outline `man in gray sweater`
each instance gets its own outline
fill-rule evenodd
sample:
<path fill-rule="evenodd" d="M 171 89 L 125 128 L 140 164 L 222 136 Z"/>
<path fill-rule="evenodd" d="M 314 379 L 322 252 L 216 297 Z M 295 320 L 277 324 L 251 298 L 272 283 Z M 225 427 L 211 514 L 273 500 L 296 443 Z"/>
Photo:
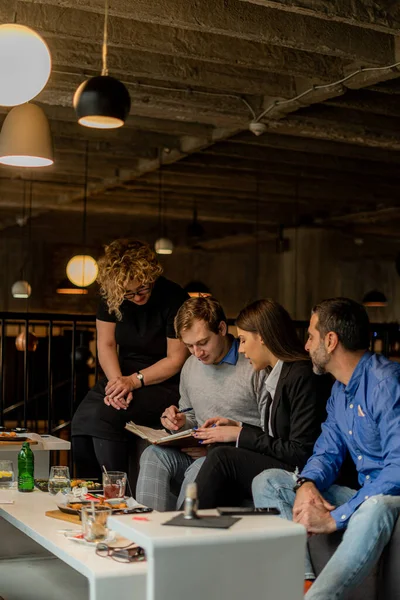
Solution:
<path fill-rule="evenodd" d="M 200 426 L 210 417 L 221 416 L 260 427 L 264 425 L 262 417 L 268 393 L 265 384 L 266 375 L 264 371 L 257 373 L 243 355 L 238 352 L 239 341 L 227 332 L 226 318 L 222 307 L 214 298 L 200 297 L 187 300 L 180 308 L 175 319 L 176 336 L 182 340 L 191 353 L 181 372 L 179 408 L 171 405 L 161 416 L 162 427 L 173 432 Z M 147 448 L 141 456 L 140 469 L 135 498 L 140 502 L 159 511 L 181 509 L 187 483 L 194 482 L 207 453 L 206 448 L 201 447 L 181 449 L 152 446 Z"/>

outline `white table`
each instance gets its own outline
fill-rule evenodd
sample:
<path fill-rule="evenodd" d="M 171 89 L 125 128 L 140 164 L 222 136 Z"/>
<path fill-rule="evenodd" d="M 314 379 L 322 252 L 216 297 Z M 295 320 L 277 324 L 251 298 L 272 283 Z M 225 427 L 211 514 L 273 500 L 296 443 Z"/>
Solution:
<path fill-rule="evenodd" d="M 58 530 L 65 529 L 79 529 L 78 525 L 58 520 L 45 516 L 45 511 L 57 509 L 54 500 L 46 493 L 36 490 L 31 493 L 10 492 L 15 502 L 14 504 L 0 504 L 0 516 L 48 552 L 41 553 L 35 550 L 36 560 L 47 561 L 47 563 L 36 562 L 37 570 L 43 563 L 50 576 L 51 570 L 45 565 L 54 565 L 49 560 L 49 553 L 59 559 L 56 574 L 61 582 L 62 563 L 65 563 L 89 580 L 89 600 L 111 600 L 116 597 L 134 600 L 145 600 L 147 563 L 122 564 L 110 559 L 96 556 L 94 548 L 80 545 L 65 538 Z M 24 545 L 22 535 L 16 535 L 17 541 L 12 539 L 12 530 L 0 517 L 0 538 L 2 541 L 0 553 L 0 570 L 9 568 L 6 563 L 20 558 L 31 559 L 28 539 Z M 25 573 L 26 584 L 28 587 L 31 581 L 22 567 L 20 573 Z M 40 592 L 36 590 L 33 599 L 42 598 Z M 12 547 L 12 556 L 7 556 L 6 551 Z M 0 575 L 0 595 L 5 592 L 1 589 L 2 578 Z M 17 597 L 25 600 L 29 595 Z M 68 577 L 72 586 L 72 577 Z M 64 579 L 68 579 L 64 571 Z M 59 597 L 54 594 L 53 598 Z M 7 543 L 2 542 L 6 539 Z"/>
<path fill-rule="evenodd" d="M 27 433 L 19 436 L 27 437 L 38 442 L 37 444 L 32 444 L 31 448 L 34 453 L 35 459 L 35 478 L 48 478 L 50 467 L 50 451 L 66 450 L 69 451 L 71 446 L 70 442 L 51 435 L 40 435 L 33 433 Z M 5 445 L 0 445 L 0 460 L 9 460 L 13 461 L 15 473 L 17 473 L 17 457 L 22 445 L 22 441 L 21 444 Z"/>
<path fill-rule="evenodd" d="M 242 600 L 246 598 L 269 600 L 301 600 L 303 596 L 306 532 L 302 526 L 274 516 L 246 516 L 226 530 L 165 526 L 161 525 L 178 513 L 152 513 L 147 515 L 148 521 L 134 520 L 127 516 L 116 516 L 109 518 L 109 525 L 115 531 L 145 548 L 148 560 L 147 600 Z M 203 511 L 199 514 L 217 514 L 216 511 Z"/>

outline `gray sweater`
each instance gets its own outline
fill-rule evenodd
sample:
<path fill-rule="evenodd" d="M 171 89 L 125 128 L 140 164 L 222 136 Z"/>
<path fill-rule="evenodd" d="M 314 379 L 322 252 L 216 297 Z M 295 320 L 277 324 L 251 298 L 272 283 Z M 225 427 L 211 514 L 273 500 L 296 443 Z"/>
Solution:
<path fill-rule="evenodd" d="M 256 426 L 263 427 L 260 416 L 265 405 L 267 390 L 265 385 L 266 375 L 265 371 L 255 372 L 249 362 L 243 355 L 240 354 L 236 365 L 225 363 L 217 365 L 205 365 L 192 355 L 185 363 L 181 372 L 179 409 L 183 410 L 190 407 L 194 410 L 186 413 L 186 425 L 181 429 L 188 429 L 194 427 L 201 426 L 208 418 L 220 416 L 232 419 Z"/>

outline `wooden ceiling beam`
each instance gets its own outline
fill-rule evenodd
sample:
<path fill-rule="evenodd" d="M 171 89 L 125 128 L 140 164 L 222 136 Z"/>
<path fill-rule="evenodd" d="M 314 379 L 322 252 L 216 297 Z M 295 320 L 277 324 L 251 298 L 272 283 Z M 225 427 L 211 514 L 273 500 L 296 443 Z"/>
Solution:
<path fill-rule="evenodd" d="M 270 45 L 237 38 L 233 49 L 230 39 L 226 36 L 204 31 L 182 30 L 173 26 L 165 27 L 161 25 L 136 20 L 133 27 L 129 19 L 113 16 L 110 20 L 108 43 L 110 54 L 109 62 L 111 70 L 118 70 L 119 61 L 116 53 L 125 49 L 132 53 L 150 53 L 182 59 L 233 66 L 239 70 L 243 68 L 308 78 L 320 82 L 338 78 L 343 74 L 343 61 L 335 57 Z M 42 34 L 50 45 L 55 63 L 63 59 L 63 49 L 72 41 L 77 42 L 84 47 L 91 43 L 93 61 L 97 61 L 97 69 L 100 65 L 103 15 L 72 7 L 66 12 L 64 6 L 51 6 L 35 3 L 19 2 L 19 20 Z"/>
<path fill-rule="evenodd" d="M 393 2 L 387 3 L 387 8 L 381 2 L 380 4 L 358 0 L 351 2 L 347 0 L 341 0 L 318 2 L 314 0 L 240 0 L 244 2 L 300 15 L 315 17 L 331 22 L 343 23 L 386 33 L 397 35 L 400 29 L 400 8 Z"/>
<path fill-rule="evenodd" d="M 195 31 L 225 36 L 316 53 L 342 57 L 346 59 L 378 64 L 391 63 L 393 56 L 394 36 L 341 23 L 330 22 L 328 27 L 320 19 L 293 13 L 285 13 L 269 8 L 244 3 L 239 0 L 230 0 L 229 5 L 223 0 L 170 0 L 163 7 L 158 0 L 147 0 L 139 3 L 128 0 L 114 0 L 110 9 L 110 15 L 133 21 L 177 28 L 183 30 Z M 75 9 L 77 4 L 71 0 L 41 0 L 41 5 Z M 90 12 L 103 14 L 104 7 L 103 0 L 93 0 L 81 8 Z M 37 0 L 23 0 L 34 4 Z M 23 2 L 16 3 L 22 8 Z"/>

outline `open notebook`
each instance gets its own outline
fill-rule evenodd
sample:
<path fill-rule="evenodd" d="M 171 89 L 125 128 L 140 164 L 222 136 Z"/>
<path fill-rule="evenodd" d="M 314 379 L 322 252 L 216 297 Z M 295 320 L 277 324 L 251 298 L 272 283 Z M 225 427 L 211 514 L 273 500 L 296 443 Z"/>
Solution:
<path fill-rule="evenodd" d="M 126 429 L 136 435 L 150 442 L 151 444 L 160 445 L 172 446 L 184 448 L 189 447 L 194 447 L 199 445 L 199 441 L 192 436 L 193 429 L 186 430 L 175 434 L 169 434 L 165 429 L 158 430 L 143 426 L 137 425 L 131 421 L 124 425 Z"/>

